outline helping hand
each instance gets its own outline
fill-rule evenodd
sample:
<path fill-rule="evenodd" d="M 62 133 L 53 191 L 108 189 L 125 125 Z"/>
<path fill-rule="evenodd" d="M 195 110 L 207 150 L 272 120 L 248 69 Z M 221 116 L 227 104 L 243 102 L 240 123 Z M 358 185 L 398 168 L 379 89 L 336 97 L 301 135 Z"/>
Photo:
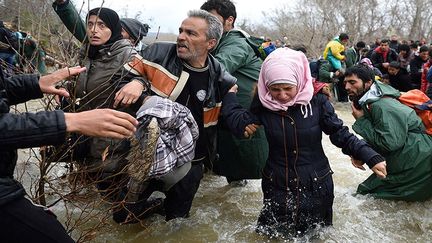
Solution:
<path fill-rule="evenodd" d="M 383 179 L 386 178 L 387 173 L 386 168 L 386 161 L 382 161 L 382 162 L 376 164 L 372 169 L 372 170 L 378 177 Z"/>
<path fill-rule="evenodd" d="M 366 170 L 363 165 L 364 165 L 364 162 L 361 161 L 353 158 L 352 156 L 351 158 L 351 162 L 354 167 L 362 170 Z"/>
<path fill-rule="evenodd" d="M 136 80 L 132 80 L 132 81 L 128 83 L 117 92 L 115 96 L 114 101 L 113 107 L 116 108 L 120 103 L 124 106 L 127 107 L 136 102 L 139 98 L 144 90 L 143 84 L 140 82 Z"/>
<path fill-rule="evenodd" d="M 67 68 L 63 68 L 56 71 L 50 74 L 43 76 L 39 79 L 39 83 L 40 89 L 43 93 L 57 95 L 67 97 L 69 97 L 69 93 L 64 89 L 59 89 L 55 87 L 55 84 L 69 77 L 69 76 L 73 76 L 78 74 L 86 70 L 86 68 L 84 67 L 76 66 L 78 67 Z"/>
<path fill-rule="evenodd" d="M 65 113 L 66 131 L 69 132 L 77 132 L 88 136 L 116 138 L 121 139 L 132 136 L 136 129 L 138 122 L 134 117 L 126 113 L 110 109 L 95 109 L 87 111 L 75 113 Z"/>
<path fill-rule="evenodd" d="M 252 137 L 255 132 L 256 132 L 259 127 L 259 125 L 254 124 L 250 124 L 245 127 L 244 135 L 247 139 L 248 138 Z"/>

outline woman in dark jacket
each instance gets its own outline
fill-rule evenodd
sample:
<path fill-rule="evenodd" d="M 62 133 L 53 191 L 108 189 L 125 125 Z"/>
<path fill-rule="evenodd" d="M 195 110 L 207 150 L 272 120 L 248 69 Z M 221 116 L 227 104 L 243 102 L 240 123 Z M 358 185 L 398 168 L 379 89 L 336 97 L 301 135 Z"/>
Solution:
<path fill-rule="evenodd" d="M 264 205 L 259 217 L 257 231 L 270 236 L 281 237 L 300 236 L 318 225 L 332 225 L 332 209 L 334 194 L 332 171 L 322 145 L 322 132 L 330 136 L 332 143 L 341 148 L 343 153 L 349 155 L 354 159 L 365 161 L 370 167 L 381 168 L 384 164 L 384 158 L 373 150 L 364 142 L 349 132 L 347 128 L 335 113 L 331 104 L 325 96 L 320 94 L 313 96 L 312 80 L 307 60 L 303 53 L 286 48 L 280 48 L 270 54 L 264 62 L 260 74 L 258 85 L 259 106 L 251 112 L 239 107 L 234 93 L 228 94 L 224 100 L 222 112 L 233 132 L 238 136 L 244 134 L 249 136 L 256 125 L 251 124 L 260 124 L 264 126 L 270 149 L 268 158 L 263 172 L 262 183 L 262 188 L 264 196 Z"/>
<path fill-rule="evenodd" d="M 132 73 L 123 66 L 133 59 L 137 54 L 130 42 L 122 37 L 121 33 L 122 29 L 118 14 L 113 10 L 106 8 L 96 8 L 89 11 L 86 19 L 88 42 L 84 43 L 80 53 L 80 64 L 86 67 L 87 71 L 79 76 L 75 88 L 70 93 L 75 95 L 72 100 L 79 100 L 78 110 L 90 110 L 100 108 L 114 108 L 134 115 L 142 102 L 142 93 L 145 88 L 143 79 L 140 75 Z M 76 149 L 77 159 L 81 165 L 81 170 L 90 174 L 93 180 L 97 182 L 98 189 L 108 195 L 108 200 L 116 201 L 121 196 L 118 191 L 127 181 L 122 171 L 127 162 L 126 157 L 130 148 L 129 140 L 121 139 L 99 138 L 80 139 L 86 143 L 75 143 L 83 145 Z"/>

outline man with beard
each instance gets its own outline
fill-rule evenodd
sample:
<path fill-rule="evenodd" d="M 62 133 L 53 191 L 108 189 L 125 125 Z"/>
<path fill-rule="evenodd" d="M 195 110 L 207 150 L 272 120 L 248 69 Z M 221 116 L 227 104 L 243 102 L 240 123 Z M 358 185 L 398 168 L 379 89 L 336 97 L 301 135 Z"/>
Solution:
<path fill-rule="evenodd" d="M 352 127 L 354 131 L 360 135 L 378 152 L 386 158 L 387 164 L 387 175 L 386 179 L 380 179 L 374 174 L 359 185 L 357 192 L 363 194 L 370 194 L 377 198 L 410 201 L 423 201 L 429 199 L 432 195 L 432 191 L 428 188 L 432 181 L 432 153 L 432 137 L 425 133 L 425 128 L 420 118 L 416 115 L 415 111 L 397 100 L 400 95 L 399 91 L 390 86 L 374 80 L 374 74 L 366 67 L 357 65 L 348 69 L 345 74 L 345 87 L 352 102 L 352 114 L 356 120 Z M 357 166 L 362 166 L 362 162 L 354 161 Z"/>
<path fill-rule="evenodd" d="M 127 64 L 130 71 L 141 75 L 151 83 L 151 94 L 167 98 L 188 107 L 199 128 L 199 137 L 196 143 L 194 159 L 189 170 L 173 175 L 169 181 L 161 179 L 153 179 L 149 181 L 149 185 L 141 194 L 140 201 L 145 201 L 152 191 L 161 191 L 165 193 L 164 207 L 167 220 L 182 217 L 188 217 L 193 199 L 203 176 L 204 162 L 211 163 L 216 159 L 216 131 L 223 98 L 228 91 L 235 83 L 236 79 L 230 75 L 216 59 L 209 54 L 217 45 L 221 37 L 223 28 L 221 23 L 216 17 L 204 10 L 193 10 L 188 13 L 188 17 L 180 24 L 177 43 L 157 42 L 149 46 L 141 53 L 142 57 L 136 58 Z M 127 221 L 127 212 L 131 211 L 138 217 L 148 209 L 142 207 L 137 211 L 133 211 L 135 202 L 128 202 L 125 209 L 114 213 L 114 220 L 118 222 Z"/>

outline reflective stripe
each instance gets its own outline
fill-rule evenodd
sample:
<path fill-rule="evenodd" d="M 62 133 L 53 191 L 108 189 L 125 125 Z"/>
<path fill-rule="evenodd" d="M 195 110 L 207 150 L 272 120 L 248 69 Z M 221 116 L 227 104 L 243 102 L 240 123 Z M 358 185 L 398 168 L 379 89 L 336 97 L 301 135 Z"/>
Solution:
<path fill-rule="evenodd" d="M 203 117 L 204 127 L 208 127 L 216 125 L 218 122 L 219 114 L 220 116 L 222 102 L 218 103 L 215 104 L 217 105 L 213 108 L 204 108 L 204 112 Z"/>
<path fill-rule="evenodd" d="M 126 70 L 130 71 L 130 72 L 144 76 L 151 82 L 151 90 L 161 97 L 168 98 L 173 101 L 177 99 L 184 87 L 189 77 L 189 73 L 182 71 L 180 77 L 175 76 L 162 66 L 144 59 L 139 55 L 135 59 L 134 57 L 132 61 L 125 65 Z"/>

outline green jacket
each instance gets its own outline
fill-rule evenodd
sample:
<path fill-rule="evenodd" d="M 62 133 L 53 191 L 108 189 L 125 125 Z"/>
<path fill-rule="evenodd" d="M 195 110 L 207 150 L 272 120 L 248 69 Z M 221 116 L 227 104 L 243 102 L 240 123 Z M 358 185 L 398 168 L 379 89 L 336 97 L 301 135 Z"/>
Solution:
<path fill-rule="evenodd" d="M 230 179 L 254 179 L 261 178 L 261 170 L 264 166 L 268 155 L 268 146 L 263 128 L 258 129 L 258 130 L 251 139 L 237 139 L 221 121 L 218 131 L 218 149 L 219 159 L 213 166 L 212 170 L 221 175 L 226 176 Z M 233 30 L 224 33 L 217 47 L 213 53 L 215 57 L 225 68 L 230 74 L 237 78 L 238 91 L 237 96 L 240 104 L 245 108 L 249 108 L 252 101 L 260 70 L 262 63 L 261 59 L 256 56 L 254 51 L 246 41 L 247 33 L 239 30 Z"/>
<path fill-rule="evenodd" d="M 359 62 L 360 57 L 358 53 L 355 49 L 356 48 L 352 47 L 348 49 L 347 50 L 345 53 L 346 61 L 345 59 L 346 68 L 351 68 L 349 67 L 353 66 Z"/>
<path fill-rule="evenodd" d="M 319 70 L 318 80 L 321 82 L 328 83 L 332 83 L 338 80 L 334 77 L 334 73 L 337 71 L 330 62 L 326 61 L 325 61 L 320 65 Z"/>
<path fill-rule="evenodd" d="M 55 1 L 52 5 L 53 8 L 66 27 L 74 36 L 76 38 L 81 42 L 84 42 L 86 39 L 86 26 L 84 22 L 81 18 L 74 5 L 68 0 L 63 4 L 58 5 Z"/>
<path fill-rule="evenodd" d="M 432 184 L 432 137 L 428 135 L 424 132 L 425 128 L 421 120 L 416 114 L 414 110 L 396 100 L 400 95 L 399 91 L 391 87 L 380 82 L 375 82 L 379 90 L 383 93 L 384 97 L 378 98 L 375 102 L 373 98 L 368 100 L 362 105 L 366 115 L 357 119 L 353 126 L 353 130 L 364 138 L 374 149 L 385 157 L 387 162 L 387 170 L 388 176 L 384 179 L 380 179 L 374 174 L 360 184 L 357 191 L 362 194 L 370 194 L 377 198 L 397 200 L 414 201 L 423 201 L 429 199 L 432 195 L 430 188 Z"/>
<path fill-rule="evenodd" d="M 136 79 L 144 83 L 145 82 L 141 76 L 129 71 L 124 65 L 135 57 L 137 53 L 133 48 L 128 40 L 121 39 L 109 46 L 99 50 L 99 55 L 93 59 L 88 58 L 85 54 L 86 46 L 83 46 L 80 52 L 80 65 L 87 67 L 86 71 L 80 74 L 76 83 L 75 90 L 69 92 L 79 98 L 79 110 L 90 110 L 100 108 L 113 108 L 114 97 L 117 91 L 133 79 Z M 106 138 L 90 138 L 88 144 L 89 153 L 87 154 L 85 159 L 87 164 L 89 165 L 88 169 L 101 170 L 106 173 L 116 173 L 123 167 L 126 162 L 125 158 L 129 149 L 129 145 L 126 140 Z M 134 116 L 139 107 L 142 102 L 142 96 L 138 101 L 128 107 L 121 106 L 117 109 L 128 113 Z M 109 156 L 103 161 L 100 156 L 109 147 Z"/>

